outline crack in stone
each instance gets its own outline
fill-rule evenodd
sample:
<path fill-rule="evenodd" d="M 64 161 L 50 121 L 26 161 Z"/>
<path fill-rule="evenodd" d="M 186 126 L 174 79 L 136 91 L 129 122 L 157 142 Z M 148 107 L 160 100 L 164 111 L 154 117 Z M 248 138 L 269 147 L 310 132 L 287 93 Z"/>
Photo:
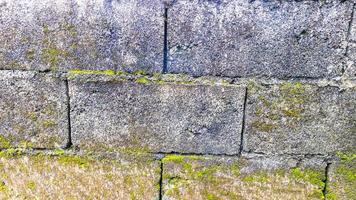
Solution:
<path fill-rule="evenodd" d="M 248 88 L 246 87 L 245 89 L 243 109 L 242 118 L 242 124 L 240 136 L 240 146 L 239 155 L 241 155 L 243 151 L 244 147 L 245 138 L 244 137 L 245 128 L 246 124 L 245 126 L 246 116 L 246 110 L 248 94 Z"/>
<path fill-rule="evenodd" d="M 327 163 L 325 170 L 325 179 L 323 180 L 324 184 L 324 187 L 322 191 L 323 195 L 325 200 L 327 200 L 327 196 L 326 198 L 327 193 L 327 189 L 329 181 L 329 172 L 331 163 Z"/>
<path fill-rule="evenodd" d="M 70 113 L 71 111 L 70 103 L 69 86 L 69 82 L 66 78 L 65 82 L 66 90 L 66 97 L 67 97 L 66 101 L 67 105 L 66 104 L 67 108 L 67 116 L 68 126 L 67 124 L 68 132 L 68 140 L 66 146 L 65 145 L 64 149 L 68 149 L 72 147 L 73 143 L 72 142 L 71 123 Z"/>
<path fill-rule="evenodd" d="M 163 169 L 164 171 L 163 167 L 163 163 L 162 159 L 164 158 L 160 159 L 159 164 L 160 162 L 160 172 L 159 187 L 159 200 L 162 200 L 163 194 Z"/>
<path fill-rule="evenodd" d="M 167 73 L 168 71 L 168 7 L 169 6 L 165 5 L 164 12 L 164 41 L 163 58 L 163 66 L 162 73 Z"/>

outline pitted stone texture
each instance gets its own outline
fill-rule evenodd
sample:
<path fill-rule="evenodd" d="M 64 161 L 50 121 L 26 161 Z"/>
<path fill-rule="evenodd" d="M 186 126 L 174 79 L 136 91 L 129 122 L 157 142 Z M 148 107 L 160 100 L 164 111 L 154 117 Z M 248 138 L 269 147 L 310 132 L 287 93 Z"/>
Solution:
<path fill-rule="evenodd" d="M 163 167 L 163 199 L 194 199 L 198 200 L 203 199 L 266 199 L 299 199 L 323 199 L 323 195 L 322 190 L 324 186 L 323 180 L 325 179 L 325 168 L 326 164 L 322 161 L 311 165 L 309 161 L 303 161 L 297 168 L 297 160 L 292 158 L 282 157 L 256 157 L 248 158 L 242 157 L 241 159 L 222 157 L 224 158 L 210 157 L 184 156 L 168 156 L 162 159 Z"/>
<path fill-rule="evenodd" d="M 219 75 L 235 77 L 248 76 L 264 76 L 284 78 L 293 77 L 332 77 L 340 75 L 345 57 L 346 40 L 348 29 L 348 24 L 352 8 L 352 1 L 264 1 L 260 0 L 254 1 L 217 1 L 179 0 L 169 9 L 169 54 L 170 64 L 168 68 L 170 72 L 189 73 L 197 76 L 206 75 Z"/>
<path fill-rule="evenodd" d="M 314 85 L 304 84 L 297 82 L 287 82 L 276 85 L 262 86 L 255 84 L 250 84 L 248 91 L 247 109 L 246 114 L 245 150 L 251 152 L 258 152 L 278 154 L 326 154 L 350 148 L 355 146 L 356 138 L 355 131 L 356 107 L 356 95 L 355 88 L 350 88 L 343 90 L 332 86 L 320 87 Z"/>
<path fill-rule="evenodd" d="M 112 69 L 130 71 L 140 70 L 153 71 L 160 71 L 162 66 L 163 36 L 163 8 L 159 0 L 130 1 L 82 0 L 21 0 L 17 1 L 7 0 L 0 0 L 0 68 L 11 69 L 54 70 L 64 71 L 69 68 L 92 69 Z"/>
<path fill-rule="evenodd" d="M 356 79 L 356 12 L 355 14 L 356 6 L 356 1 L 353 8 L 354 9 L 352 19 L 350 22 L 350 32 L 348 44 L 348 53 L 347 51 L 348 60 L 345 72 L 345 76 Z"/>
<path fill-rule="evenodd" d="M 56 148 L 64 146 L 67 142 L 68 138 L 66 91 L 65 83 L 52 75 L 47 75 L 29 72 L 0 71 L 0 148 L 9 148 L 22 146 L 38 148 Z"/>
<path fill-rule="evenodd" d="M 197 85 L 154 84 L 150 85 L 140 84 L 133 82 L 83 82 L 79 80 L 70 82 L 72 133 L 73 143 L 81 147 L 94 149 L 98 146 L 106 146 L 111 149 L 120 148 L 127 148 L 132 149 L 139 148 L 154 152 L 175 152 L 221 154 L 239 154 L 240 142 L 240 135 L 242 124 L 242 113 L 245 88 L 241 87 L 224 87 Z"/>
<path fill-rule="evenodd" d="M 348 60 L 347 65 L 345 69 L 345 73 L 344 73 L 347 78 L 356 79 L 356 42 L 349 42 L 348 47 L 348 53 L 347 51 Z"/>

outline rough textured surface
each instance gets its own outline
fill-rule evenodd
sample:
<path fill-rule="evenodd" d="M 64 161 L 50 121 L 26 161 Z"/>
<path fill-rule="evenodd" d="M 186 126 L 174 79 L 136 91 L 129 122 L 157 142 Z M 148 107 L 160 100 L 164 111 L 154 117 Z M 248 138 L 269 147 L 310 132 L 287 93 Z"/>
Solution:
<path fill-rule="evenodd" d="M 161 71 L 163 59 L 163 9 L 159 0 L 128 1 L 130 0 L 118 1 L 94 0 L 85 1 L 81 0 L 21 0 L 17 1 L 7 0 L 0 0 L 0 69 L 63 70 L 70 68 L 93 69 L 112 69 L 132 71 L 142 69 L 149 71 Z"/>
<path fill-rule="evenodd" d="M 349 21 L 353 3 L 349 1 L 250 1 L 246 0 L 240 1 L 217 1 L 179 0 L 169 10 L 169 55 L 170 63 L 168 71 L 203 75 L 245 76 L 260 75 L 284 78 L 291 77 L 331 77 L 340 75 L 345 56 L 346 42 Z"/>
<path fill-rule="evenodd" d="M 328 183 L 326 196 L 328 200 L 345 200 L 356 199 L 356 190 L 355 192 L 356 184 L 356 155 L 354 150 L 353 152 L 343 153 L 339 153 L 340 158 L 339 162 L 335 163 L 330 166 Z"/>
<path fill-rule="evenodd" d="M 341 150 L 346 150 L 356 146 L 355 124 L 356 116 L 356 93 L 355 88 L 351 88 L 343 90 L 332 86 L 323 87 L 295 82 L 286 82 L 278 85 L 263 86 L 251 83 L 248 88 L 248 92 L 245 139 L 245 150 L 253 152 L 299 154 L 323 154 L 332 153 Z"/>
<path fill-rule="evenodd" d="M 349 60 L 347 64 L 347 67 L 345 72 L 346 76 L 354 78 L 356 78 L 356 11 L 355 13 L 356 7 L 356 3 L 355 1 L 353 8 L 354 9 L 353 12 L 352 20 L 350 22 L 349 38 L 348 45 L 348 50 L 347 55 Z"/>
<path fill-rule="evenodd" d="M 85 82 L 90 79 L 85 77 L 82 79 L 78 78 L 70 82 L 72 132 L 73 144 L 92 148 L 102 144 L 113 147 L 145 148 L 149 151 L 160 152 L 179 152 L 225 154 L 238 154 L 240 146 L 240 135 L 242 124 L 242 114 L 245 89 L 241 87 L 233 86 L 222 87 L 202 85 L 167 84 L 146 84 L 140 78 L 133 82 L 121 81 L 113 82 Z"/>
<path fill-rule="evenodd" d="M 256 157 L 235 159 L 237 158 L 182 156 L 171 155 L 163 158 L 163 199 L 180 199 L 178 200 L 201 199 L 260 199 L 288 199 L 323 199 L 323 195 L 322 190 L 324 186 L 323 180 L 325 179 L 325 164 L 320 160 L 306 160 L 297 167 L 297 160 L 290 158 L 272 158 Z"/>
<path fill-rule="evenodd" d="M 108 159 L 102 160 L 93 159 L 93 158 L 62 154 L 53 156 L 41 154 L 35 155 L 9 156 L 7 152 L 0 152 L 0 198 L 3 199 L 138 199 L 157 200 L 159 192 L 159 165 L 158 161 L 150 160 L 143 161 L 112 160 Z"/>
<path fill-rule="evenodd" d="M 67 143 L 68 137 L 66 92 L 65 84 L 53 75 L 47 75 L 31 72 L 26 72 L 0 71 L 0 148 L 7 148 L 15 146 L 31 146 L 35 148 L 51 148 L 63 146 Z"/>

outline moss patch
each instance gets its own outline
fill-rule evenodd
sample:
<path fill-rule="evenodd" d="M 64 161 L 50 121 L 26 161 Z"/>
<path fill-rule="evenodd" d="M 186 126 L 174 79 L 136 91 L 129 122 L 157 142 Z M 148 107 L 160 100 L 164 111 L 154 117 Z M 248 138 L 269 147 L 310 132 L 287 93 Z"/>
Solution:
<path fill-rule="evenodd" d="M 164 185 L 163 190 L 165 198 L 174 199 L 195 199 L 199 200 L 214 199 L 265 199 L 267 195 L 270 199 L 324 199 L 322 191 L 324 175 L 322 171 L 311 169 L 301 169 L 297 168 L 289 170 L 283 169 L 269 170 L 258 170 L 247 173 L 242 171 L 247 166 L 245 161 L 239 160 L 220 159 L 212 157 L 194 157 L 175 155 L 171 155 L 162 159 L 163 165 L 163 181 Z"/>
<path fill-rule="evenodd" d="M 106 75 L 111 76 L 116 74 L 114 70 L 88 70 L 76 69 L 72 69 L 74 70 L 69 70 L 69 74 L 87 75 Z"/>
<path fill-rule="evenodd" d="M 355 151 L 351 151 L 347 152 L 340 152 L 336 155 L 341 159 L 338 163 L 333 164 L 331 175 L 327 189 L 327 194 L 326 192 L 327 199 L 333 200 L 337 200 L 342 199 L 340 200 L 356 199 L 356 156 Z"/>

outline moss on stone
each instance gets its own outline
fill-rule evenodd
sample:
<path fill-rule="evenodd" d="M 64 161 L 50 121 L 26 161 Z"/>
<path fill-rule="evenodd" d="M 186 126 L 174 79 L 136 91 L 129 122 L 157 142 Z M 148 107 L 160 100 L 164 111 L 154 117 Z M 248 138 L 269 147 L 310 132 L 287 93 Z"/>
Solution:
<path fill-rule="evenodd" d="M 333 165 L 333 170 L 331 173 L 332 176 L 328 185 L 327 190 L 327 195 L 328 199 L 356 199 L 356 157 L 355 150 L 350 150 L 352 151 L 338 152 L 337 155 L 341 160 Z"/>
<path fill-rule="evenodd" d="M 136 79 L 135 82 L 141 84 L 146 84 L 150 83 L 150 80 L 146 77 L 140 77 Z"/>
<path fill-rule="evenodd" d="M 51 120 L 44 120 L 42 123 L 43 127 L 45 128 L 49 128 L 57 126 L 57 123 L 55 121 Z"/>
<path fill-rule="evenodd" d="M 6 138 L 4 137 L 6 136 L 0 135 L 0 149 L 4 149 L 12 147 L 11 146 L 11 142 Z"/>
<path fill-rule="evenodd" d="M 324 181 L 325 177 L 325 173 L 323 171 L 311 169 L 305 169 L 303 170 L 299 168 L 295 168 L 291 169 L 291 177 L 298 181 L 302 181 L 310 183 L 317 186 L 322 189 L 325 185 Z"/>
<path fill-rule="evenodd" d="M 267 170 L 258 170 L 251 172 L 241 174 L 241 168 L 245 167 L 245 161 L 227 162 L 225 160 L 221 162 L 217 159 L 206 159 L 206 157 L 201 157 L 191 160 L 183 156 L 171 155 L 162 160 L 164 167 L 163 181 L 164 183 L 164 197 L 171 199 L 262 199 L 266 198 L 266 195 L 273 195 L 268 197 L 275 199 L 289 198 L 312 199 L 324 199 L 322 190 L 324 177 L 323 172 L 316 169 L 303 169 L 297 168 L 290 170 L 285 169 Z"/>
<path fill-rule="evenodd" d="M 75 69 L 71 69 L 73 70 L 69 70 L 68 73 L 70 74 L 87 75 L 106 75 L 111 76 L 116 74 L 114 70 L 91 70 Z"/>
<path fill-rule="evenodd" d="M 277 127 L 276 126 L 276 125 L 262 121 L 256 121 L 252 122 L 251 126 L 256 129 L 263 132 L 270 132 Z"/>

